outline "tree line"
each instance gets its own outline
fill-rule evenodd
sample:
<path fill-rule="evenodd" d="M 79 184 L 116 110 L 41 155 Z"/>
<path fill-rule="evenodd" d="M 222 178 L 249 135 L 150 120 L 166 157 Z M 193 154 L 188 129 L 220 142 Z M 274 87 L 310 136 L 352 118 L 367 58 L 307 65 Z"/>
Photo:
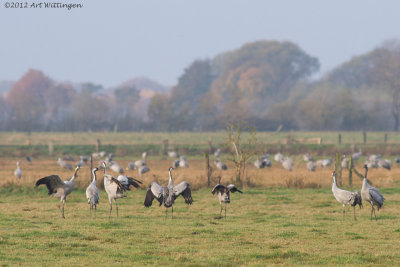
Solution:
<path fill-rule="evenodd" d="M 211 131 L 225 129 L 227 124 L 231 122 L 252 126 L 260 131 L 277 129 L 292 130 L 398 130 L 400 121 L 400 42 L 396 40 L 386 42 L 369 52 L 353 58 L 317 79 L 312 76 L 319 70 L 320 64 L 318 59 L 309 55 L 293 42 L 261 41 L 246 44 L 238 49 L 220 54 L 211 59 L 195 60 L 184 70 L 177 83 L 169 92 L 157 93 L 145 104 L 141 100 L 140 91 L 134 86 L 121 86 L 109 92 L 105 91 L 101 85 L 87 83 L 76 85 L 54 81 L 39 70 L 30 70 L 22 76 L 0 100 L 0 130 L 5 131 L 166 131 Z"/>

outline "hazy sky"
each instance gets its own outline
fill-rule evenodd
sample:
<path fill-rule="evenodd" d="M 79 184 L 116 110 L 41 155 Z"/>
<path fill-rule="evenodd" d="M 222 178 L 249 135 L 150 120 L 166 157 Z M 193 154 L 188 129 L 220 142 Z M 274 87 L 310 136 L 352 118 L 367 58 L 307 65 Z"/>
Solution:
<path fill-rule="evenodd" d="M 52 78 L 59 81 L 85 82 L 89 81 L 109 86 L 113 86 L 131 78 L 139 76 L 146 76 L 167 85 L 174 85 L 184 69 L 195 59 L 211 58 L 222 52 L 238 48 L 245 43 L 260 40 L 288 40 L 296 43 L 309 54 L 320 58 L 322 74 L 356 55 L 364 53 L 379 45 L 386 39 L 400 38 L 400 1 L 337 0 L 333 1 L 309 0 L 273 1 L 259 0 L 161 0 L 157 1 L 153 0 L 58 0 L 54 2 L 75 3 L 83 3 L 84 8 L 67 11 L 63 9 L 8 9 L 4 7 L 6 0 L 0 0 L 0 80 L 15 80 L 22 76 L 29 68 L 39 69 Z"/>

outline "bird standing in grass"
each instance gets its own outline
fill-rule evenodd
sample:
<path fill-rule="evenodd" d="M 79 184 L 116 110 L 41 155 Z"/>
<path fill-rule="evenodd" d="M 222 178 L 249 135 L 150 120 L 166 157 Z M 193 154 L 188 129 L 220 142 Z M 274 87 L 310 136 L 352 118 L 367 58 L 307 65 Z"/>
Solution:
<path fill-rule="evenodd" d="M 345 206 L 349 204 L 353 206 L 354 216 L 354 220 L 356 220 L 355 209 L 356 204 L 357 206 L 358 204 L 361 209 L 362 205 L 362 201 L 361 194 L 357 191 L 352 192 L 344 190 L 338 188 L 336 182 L 335 171 L 333 171 L 332 174 L 333 181 L 332 186 L 332 191 L 334 196 L 338 202 L 342 203 L 343 207 L 343 220 L 345 216 Z"/>
<path fill-rule="evenodd" d="M 17 167 L 15 171 L 14 172 L 15 177 L 19 179 L 22 177 L 22 170 L 20 168 L 20 163 L 21 162 L 17 161 Z"/>
<path fill-rule="evenodd" d="M 218 180 L 218 184 L 213 188 L 212 193 L 213 194 L 217 193 L 218 201 L 219 199 L 221 209 L 220 212 L 220 217 L 218 218 L 222 218 L 222 213 L 223 207 L 222 203 L 225 203 L 225 218 L 226 216 L 226 212 L 227 204 L 231 203 L 230 202 L 230 192 L 235 193 L 235 192 L 244 193 L 238 189 L 237 188 L 235 185 L 231 184 L 225 186 L 220 183 L 221 178 L 219 175 Z"/>
<path fill-rule="evenodd" d="M 190 186 L 188 182 L 184 181 L 174 187 L 171 172 L 173 168 L 171 166 L 169 169 L 169 182 L 167 187 L 161 187 L 158 183 L 154 182 L 148 188 L 144 203 L 145 207 L 150 207 L 155 197 L 159 202 L 161 207 L 163 203 L 166 208 L 166 218 L 167 216 L 167 211 L 171 206 L 172 212 L 172 219 L 173 217 L 173 206 L 175 199 L 181 195 L 184 197 L 186 204 L 192 204 L 193 200 L 191 195 L 191 191 Z"/>
<path fill-rule="evenodd" d="M 68 195 L 73 191 L 74 187 L 74 182 L 77 176 L 78 171 L 81 167 L 77 166 L 73 175 L 70 180 L 64 181 L 60 180 L 62 179 L 57 175 L 52 175 L 44 177 L 40 179 L 36 182 L 36 187 L 42 184 L 45 184 L 48 190 L 48 194 L 54 197 L 60 197 L 62 204 L 62 218 L 65 218 L 64 213 L 64 208 L 66 200 L 67 195 Z"/>
<path fill-rule="evenodd" d="M 112 176 L 106 173 L 107 165 L 105 161 L 103 161 L 104 175 L 104 187 L 109 199 L 110 207 L 109 218 L 111 217 L 112 207 L 112 203 L 113 199 L 116 206 L 117 214 L 117 218 L 118 216 L 118 208 L 117 199 L 119 198 L 126 197 L 123 194 L 124 191 L 130 190 L 130 185 L 131 185 L 137 188 L 139 187 L 139 183 L 143 183 L 133 178 L 122 175 L 118 176 L 118 180 Z"/>
<path fill-rule="evenodd" d="M 98 168 L 94 168 L 92 171 L 93 176 L 93 180 L 92 181 L 89 185 L 86 190 L 86 195 L 88 202 L 88 203 L 90 206 L 90 217 L 93 208 L 95 211 L 95 219 L 96 217 L 96 208 L 99 201 L 99 192 L 96 184 L 97 180 L 96 177 L 96 173 L 98 170 Z"/>
<path fill-rule="evenodd" d="M 371 221 L 372 219 L 372 214 L 374 214 L 376 220 L 377 220 L 374 206 L 377 206 L 378 211 L 383 205 L 385 199 L 378 189 L 368 184 L 367 178 L 368 166 L 364 165 L 365 170 L 365 174 L 363 180 L 361 191 L 361 195 L 363 200 L 369 202 L 371 205 Z"/>

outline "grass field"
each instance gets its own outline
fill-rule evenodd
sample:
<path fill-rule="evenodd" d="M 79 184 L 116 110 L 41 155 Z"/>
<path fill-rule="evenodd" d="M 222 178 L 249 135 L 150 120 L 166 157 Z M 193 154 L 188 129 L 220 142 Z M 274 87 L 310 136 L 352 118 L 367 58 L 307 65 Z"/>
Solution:
<path fill-rule="evenodd" d="M 352 216 L 352 209 L 348 208 L 346 219 L 342 220 L 341 207 L 332 196 L 330 189 L 302 189 L 272 188 L 244 190 L 244 194 L 232 194 L 232 202 L 228 207 L 228 218 L 218 219 L 219 204 L 209 190 L 204 189 L 193 192 L 194 204 L 186 207 L 182 199 L 178 199 L 174 211 L 174 219 L 165 218 L 164 208 L 156 205 L 148 209 L 143 207 L 145 190 L 129 192 L 128 197 L 119 201 L 121 215 L 117 218 L 114 212 L 110 221 L 108 218 L 108 206 L 105 193 L 101 191 L 101 200 L 96 219 L 90 219 L 83 188 L 75 191 L 69 196 L 66 206 L 66 219 L 61 219 L 57 206 L 58 200 L 48 197 L 44 187 L 37 191 L 30 187 L 8 187 L 1 189 L 0 212 L 0 261 L 3 266 L 30 265 L 36 266 L 41 265 L 84 266 L 88 265 L 109 266 L 113 264 L 128 266 L 157 265 L 228 266 L 239 265 L 254 266 L 277 265 L 336 265 L 340 264 L 366 266 L 377 265 L 386 266 L 390 265 L 395 266 L 400 263 L 400 255 L 398 249 L 400 230 L 398 205 L 400 201 L 399 189 L 381 189 L 388 202 L 378 214 L 378 221 L 370 221 L 368 204 L 361 210 L 357 209 L 358 221 L 354 222 Z"/>
<path fill-rule="evenodd" d="M 170 134 L 147 134 L 140 139 L 140 133 L 111 133 L 43 134 L 33 133 L 30 138 L 32 146 L 46 146 L 48 138 L 61 148 L 75 147 L 80 148 L 100 138 L 103 146 L 117 149 L 115 160 L 124 167 L 131 161 L 139 158 L 142 147 L 136 147 L 135 154 L 117 152 L 133 144 L 159 144 L 167 137 L 173 147 L 187 147 L 194 154 L 187 154 L 190 168 L 173 170 L 174 183 L 186 180 L 192 185 L 194 204 L 186 207 L 182 198 L 177 199 L 173 219 L 165 217 L 165 208 L 155 205 L 147 210 L 143 205 L 147 186 L 154 181 L 166 186 L 168 179 L 168 168 L 173 160 L 159 154 L 149 153 L 147 163 L 151 170 L 142 177 L 143 185 L 141 189 L 127 193 L 127 198 L 119 200 L 120 216 L 108 219 L 109 206 L 105 192 L 101 189 L 100 203 L 96 219 L 90 217 L 84 191 L 90 180 L 90 169 L 87 165 L 81 168 L 75 183 L 77 189 L 68 197 L 65 212 L 66 220 L 62 219 L 58 208 L 59 200 L 49 197 L 45 187 L 34 188 L 35 181 L 44 176 L 57 173 L 62 179 L 69 179 L 73 172 L 61 169 L 56 163 L 57 157 L 63 155 L 57 150 L 54 156 L 36 156 L 31 164 L 24 159 L 26 150 L 22 150 L 10 157 L 0 157 L 0 266 L 41 266 L 45 265 L 78 266 L 96 265 L 109 266 L 116 263 L 126 266 L 158 265 L 211 266 L 322 265 L 395 266 L 400 264 L 398 247 L 400 236 L 399 212 L 400 196 L 400 167 L 393 164 L 392 170 L 370 169 L 369 180 L 385 194 L 386 201 L 382 210 L 378 212 L 378 221 L 370 221 L 370 207 L 366 202 L 362 210 L 356 209 L 358 221 L 354 222 L 352 216 L 352 208 L 348 207 L 346 219 L 342 220 L 342 207 L 334 198 L 331 191 L 331 173 L 333 166 L 308 173 L 301 154 L 291 155 L 295 161 L 294 169 L 291 173 L 275 162 L 271 168 L 257 169 L 250 162 L 246 168 L 246 177 L 242 181 L 244 194 L 232 194 L 232 202 L 228 207 L 228 218 L 218 219 L 219 203 L 206 187 L 205 164 L 202 153 L 189 148 L 197 143 L 206 148 L 210 136 L 184 133 Z M 234 169 L 226 151 L 221 159 L 228 164 L 228 171 L 213 170 L 211 185 L 215 185 L 217 176 L 221 175 L 223 183 L 234 182 Z M 23 146 L 27 135 L 19 134 L 1 133 L 0 150 L 12 146 Z M 377 141 L 368 148 L 394 160 L 393 151 L 377 143 L 384 133 L 373 133 Z M 352 186 L 348 185 L 347 172 L 343 172 L 343 188 L 353 190 L 361 188 L 361 180 L 354 174 Z M 320 150 L 319 145 L 314 146 L 316 158 L 335 157 L 324 152 L 342 151 L 332 143 L 330 150 Z M 22 180 L 17 180 L 13 175 L 16 160 L 21 160 Z M 214 144 L 223 143 L 225 133 L 209 133 Z M 265 137 L 263 143 L 274 142 L 273 133 L 259 133 L 258 137 Z M 396 149 L 397 145 L 397 134 L 389 134 L 389 140 Z M 360 172 L 366 157 L 362 157 L 355 166 Z M 322 137 L 334 142 L 337 132 Z M 98 187 L 102 188 L 102 173 L 98 172 Z M 136 171 L 128 171 L 127 175 L 137 177 Z M 313 138 L 317 133 L 313 133 L 301 138 Z M 362 134 L 351 133 L 355 137 Z"/>

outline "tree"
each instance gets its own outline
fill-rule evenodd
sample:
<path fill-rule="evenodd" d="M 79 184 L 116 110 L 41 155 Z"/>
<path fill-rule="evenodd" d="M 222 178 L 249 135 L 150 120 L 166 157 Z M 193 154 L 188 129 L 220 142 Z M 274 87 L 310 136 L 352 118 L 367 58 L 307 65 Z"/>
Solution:
<path fill-rule="evenodd" d="M 245 168 L 246 164 L 249 160 L 254 154 L 254 147 L 257 141 L 256 136 L 256 132 L 254 128 L 248 128 L 242 127 L 234 123 L 230 123 L 227 127 L 228 141 L 228 145 L 232 147 L 232 160 L 234 164 L 236 169 L 235 173 L 236 179 L 236 184 L 242 185 L 241 177 L 244 177 L 245 173 Z M 243 131 L 247 130 L 248 134 L 247 138 L 243 136 Z"/>
<path fill-rule="evenodd" d="M 394 130 L 397 131 L 399 130 L 400 122 L 400 41 L 392 40 L 384 43 L 381 47 L 376 50 L 380 53 L 380 57 L 376 59 L 375 66 L 375 72 L 377 79 L 378 84 L 388 91 L 391 97 L 391 114 L 394 120 Z"/>
<path fill-rule="evenodd" d="M 15 83 L 9 93 L 7 100 L 15 115 L 14 121 L 15 121 L 14 127 L 17 130 L 31 131 L 35 129 L 39 129 L 43 124 L 43 117 L 46 111 L 46 102 L 45 100 L 46 92 L 48 92 L 49 88 L 53 86 L 54 82 L 44 75 L 41 71 L 30 69 L 20 80 Z"/>

